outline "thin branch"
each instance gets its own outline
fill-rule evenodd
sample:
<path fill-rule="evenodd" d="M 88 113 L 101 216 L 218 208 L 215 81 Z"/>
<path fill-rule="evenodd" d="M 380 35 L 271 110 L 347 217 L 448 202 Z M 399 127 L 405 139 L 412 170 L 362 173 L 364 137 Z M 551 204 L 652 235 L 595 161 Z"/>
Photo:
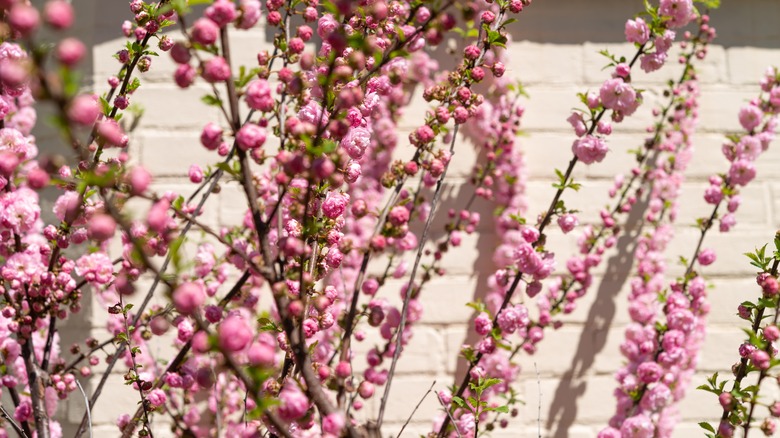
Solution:
<path fill-rule="evenodd" d="M 88 425 L 89 437 L 91 438 L 93 437 L 92 424 L 91 412 L 88 399 L 86 394 L 80 382 L 76 378 L 75 382 L 79 389 L 84 399 L 85 403 L 86 413 L 88 420 Z"/>
<path fill-rule="evenodd" d="M 534 362 L 534 367 L 536 374 L 538 390 L 538 401 L 537 424 L 537 428 L 538 438 L 541 438 L 541 406 L 542 394 L 540 377 L 536 362 Z"/>
<path fill-rule="evenodd" d="M 22 428 L 6 410 L 5 407 L 0 405 L 0 415 L 6 419 L 10 423 L 14 430 L 18 433 L 20 437 L 26 438 L 30 438 L 25 432 Z"/>
<path fill-rule="evenodd" d="M 397 438 L 400 438 L 402 433 L 407 425 L 409 424 L 414 415 L 425 399 L 429 395 L 433 388 L 436 383 L 435 379 L 429 388 L 417 404 L 398 433 Z"/>
<path fill-rule="evenodd" d="M 403 345 L 403 334 L 407 320 L 407 316 L 409 303 L 413 294 L 414 281 L 416 277 L 416 272 L 419 266 L 432 221 L 435 215 L 447 171 L 452 160 L 450 159 L 444 167 L 444 169 L 437 183 L 431 205 L 421 237 L 419 241 L 415 260 L 407 286 L 401 313 L 401 318 L 396 337 L 396 344 L 389 370 L 388 376 L 377 419 L 377 427 L 381 429 L 382 422 L 388 399 L 395 370 Z M 456 124 L 453 132 L 449 150 L 452 158 L 454 155 L 454 149 L 460 125 Z"/>

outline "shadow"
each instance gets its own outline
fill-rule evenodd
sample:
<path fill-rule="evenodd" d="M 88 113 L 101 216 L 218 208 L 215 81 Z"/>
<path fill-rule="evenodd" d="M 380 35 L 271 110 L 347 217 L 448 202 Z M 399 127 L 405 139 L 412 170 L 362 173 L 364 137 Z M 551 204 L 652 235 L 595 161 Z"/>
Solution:
<path fill-rule="evenodd" d="M 534 2 L 524 13 L 528 19 L 521 19 L 510 26 L 510 31 L 516 41 L 525 40 L 555 44 L 580 44 L 584 42 L 609 43 L 623 42 L 623 29 L 626 20 L 642 10 L 642 1 L 602 0 L 595 2 L 576 0 L 557 0 L 553 2 Z M 710 14 L 718 33 L 716 43 L 725 47 L 746 46 L 777 48 L 780 44 L 780 28 L 775 23 L 780 14 L 780 2 L 773 0 L 743 0 L 738 2 L 722 2 L 721 7 Z"/>
<path fill-rule="evenodd" d="M 554 437 L 566 437 L 570 428 L 577 418 L 577 401 L 585 392 L 587 383 L 585 376 L 594 363 L 597 356 L 605 347 L 608 334 L 616 313 L 616 304 L 615 299 L 632 273 L 637 238 L 641 235 L 643 219 L 647 206 L 647 201 L 637 202 L 624 225 L 624 234 L 619 238 L 615 249 L 616 253 L 607 261 L 607 268 L 603 279 L 598 286 L 597 294 L 580 335 L 575 355 L 569 368 L 561 377 L 547 416 L 546 429 L 550 430 L 555 427 Z"/>

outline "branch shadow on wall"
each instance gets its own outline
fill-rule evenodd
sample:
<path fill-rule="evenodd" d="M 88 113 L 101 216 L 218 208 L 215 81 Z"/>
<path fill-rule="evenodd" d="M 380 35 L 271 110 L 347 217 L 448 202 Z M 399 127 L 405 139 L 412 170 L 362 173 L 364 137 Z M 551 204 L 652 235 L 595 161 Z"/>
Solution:
<path fill-rule="evenodd" d="M 616 314 L 616 299 L 632 272 L 637 240 L 642 232 L 643 219 L 648 203 L 643 201 L 636 204 L 629 215 L 624 226 L 624 234 L 619 238 L 615 249 L 616 253 L 608 259 L 605 275 L 598 287 L 596 298 L 590 309 L 577 345 L 577 350 L 569 368 L 561 377 L 547 416 L 546 429 L 550 431 L 554 430 L 553 437 L 566 437 L 577 418 L 578 399 L 585 394 L 587 382 L 587 373 L 592 367 L 597 356 L 605 347 L 609 331 Z M 609 403 L 613 402 L 609 397 Z"/>

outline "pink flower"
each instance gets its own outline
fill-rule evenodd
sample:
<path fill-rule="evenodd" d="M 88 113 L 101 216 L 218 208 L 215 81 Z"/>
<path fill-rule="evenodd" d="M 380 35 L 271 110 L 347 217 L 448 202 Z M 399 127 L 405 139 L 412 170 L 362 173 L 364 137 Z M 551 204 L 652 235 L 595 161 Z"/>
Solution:
<path fill-rule="evenodd" d="M 509 333 L 514 333 L 519 328 L 527 326 L 530 320 L 529 319 L 527 309 L 521 305 L 515 305 L 517 306 L 507 307 L 498 314 L 497 321 L 498 326 L 501 328 L 502 332 Z"/>
<path fill-rule="evenodd" d="M 170 207 L 170 200 L 163 198 L 153 204 L 148 213 L 147 218 L 147 222 L 152 230 L 160 234 L 164 234 L 172 223 L 172 219 L 168 215 L 168 211 Z"/>
<path fill-rule="evenodd" d="M 40 216 L 41 212 L 39 202 L 38 194 L 29 188 L 22 187 L 15 191 L 0 193 L 0 228 L 5 228 L 20 234 L 29 231 L 34 227 Z"/>
<path fill-rule="evenodd" d="M 194 81 L 197 75 L 197 72 L 195 68 L 188 64 L 180 64 L 174 73 L 174 80 L 179 88 L 188 88 Z"/>
<path fill-rule="evenodd" d="M 475 330 L 480 336 L 484 336 L 488 334 L 492 329 L 492 322 L 487 314 L 482 312 L 474 319 Z"/>
<path fill-rule="evenodd" d="M 299 111 L 297 115 L 301 121 L 309 123 L 313 125 L 322 127 L 326 126 L 329 121 L 329 116 L 327 112 L 324 112 L 322 106 L 317 102 L 312 100 L 302 107 Z"/>
<path fill-rule="evenodd" d="M 241 0 L 240 5 L 241 14 L 236 26 L 241 29 L 248 29 L 254 26 L 259 21 L 261 14 L 259 0 Z"/>
<path fill-rule="evenodd" d="M 357 160 L 363 156 L 366 149 L 370 144 L 371 138 L 371 133 L 368 129 L 361 127 L 354 127 L 341 140 L 340 145 L 347 153 L 352 158 Z"/>
<path fill-rule="evenodd" d="M 254 123 L 248 123 L 241 127 L 241 128 L 236 135 L 236 141 L 239 147 L 243 150 L 257 149 L 263 146 L 266 140 L 267 136 L 265 129 Z"/>
<path fill-rule="evenodd" d="M 322 430 L 327 433 L 337 436 L 341 434 L 342 429 L 344 428 L 345 422 L 343 415 L 340 413 L 333 413 L 325 416 L 322 420 Z"/>
<path fill-rule="evenodd" d="M 151 183 L 152 178 L 150 173 L 142 167 L 135 167 L 127 174 L 127 182 L 130 186 L 130 190 L 131 194 L 138 195 L 143 194 L 148 188 Z"/>
<path fill-rule="evenodd" d="M 662 370 L 661 366 L 654 362 L 648 361 L 650 362 L 645 362 L 640 365 L 637 370 L 637 376 L 644 384 L 654 383 L 661 379 L 662 374 Z"/>
<path fill-rule="evenodd" d="M 732 213 L 728 213 L 721 217 L 720 221 L 719 230 L 722 232 L 728 232 L 736 223 L 736 216 Z"/>
<path fill-rule="evenodd" d="M 700 252 L 697 258 L 699 263 L 704 266 L 712 264 L 716 259 L 716 254 L 713 250 L 709 249 L 704 249 L 700 251 Z"/>
<path fill-rule="evenodd" d="M 599 94 L 604 107 L 621 113 L 624 115 L 632 115 L 638 107 L 639 103 L 637 94 L 633 87 L 621 78 L 613 78 L 604 82 L 600 90 Z"/>
<path fill-rule="evenodd" d="M 105 253 L 98 252 L 81 256 L 76 262 L 76 273 L 89 282 L 105 285 L 111 282 L 114 278 L 113 271 L 113 264 L 110 258 Z"/>
<path fill-rule="evenodd" d="M 753 161 L 764 151 L 761 140 L 756 136 L 747 135 L 742 137 L 736 145 L 735 151 L 738 158 L 744 158 Z"/>
<path fill-rule="evenodd" d="M 233 315 L 225 319 L 220 325 L 218 331 L 218 340 L 221 347 L 230 352 L 237 352 L 243 350 L 252 340 L 253 336 L 252 329 L 244 318 Z"/>
<path fill-rule="evenodd" d="M 692 0 L 661 0 L 658 12 L 660 16 L 669 19 L 667 22 L 671 28 L 679 28 L 685 26 L 691 20 L 693 12 L 693 5 Z"/>
<path fill-rule="evenodd" d="M 61 0 L 54 0 L 47 3 L 44 8 L 44 21 L 55 29 L 65 29 L 70 27 L 74 20 L 74 14 L 72 6 L 67 1 Z"/>
<path fill-rule="evenodd" d="M 165 404 L 167 400 L 166 393 L 161 389 L 157 388 L 152 390 L 149 394 L 147 394 L 146 398 L 151 405 L 155 408 L 159 407 Z"/>
<path fill-rule="evenodd" d="M 318 27 L 317 32 L 320 37 L 324 39 L 328 36 L 339 27 L 339 24 L 333 16 L 333 15 L 327 13 L 322 15 L 318 22 Z"/>
<path fill-rule="evenodd" d="M 223 129 L 213 122 L 209 122 L 203 129 L 200 138 L 201 144 L 209 150 L 213 150 L 217 149 L 222 141 Z"/>
<path fill-rule="evenodd" d="M 573 214 L 565 214 L 558 217 L 557 222 L 564 234 L 568 233 L 574 229 L 579 223 L 577 217 Z"/>
<path fill-rule="evenodd" d="M 362 381 L 358 388 L 358 392 L 361 397 L 365 399 L 372 397 L 375 391 L 375 387 L 372 383 L 367 381 Z"/>
<path fill-rule="evenodd" d="M 715 205 L 722 201 L 724 195 L 722 189 L 719 185 L 710 185 L 705 191 L 704 198 L 707 203 Z"/>
<path fill-rule="evenodd" d="M 115 234 L 117 222 L 110 215 L 102 214 L 98 214 L 89 219 L 88 225 L 88 231 L 91 238 L 99 241 L 103 241 L 111 238 Z"/>
<path fill-rule="evenodd" d="M 640 56 L 640 67 L 644 72 L 648 73 L 656 71 L 660 69 L 665 63 L 668 57 L 667 52 L 654 52 Z"/>
<path fill-rule="evenodd" d="M 323 214 L 328 218 L 335 219 L 342 215 L 346 209 L 350 199 L 349 195 L 333 192 L 329 192 L 325 200 L 322 205 Z"/>
<path fill-rule="evenodd" d="M 192 164 L 189 169 L 188 174 L 190 181 L 194 183 L 198 183 L 202 182 L 204 177 L 203 170 L 196 164 Z"/>
<path fill-rule="evenodd" d="M 193 282 L 187 282 L 178 286 L 174 292 L 172 298 L 174 306 L 180 313 L 187 315 L 194 313 L 204 304 L 206 297 L 204 288 L 201 284 Z"/>
<path fill-rule="evenodd" d="M 345 171 L 345 175 L 347 182 L 351 183 L 355 183 L 362 174 L 362 166 L 357 161 L 351 160 L 347 165 Z"/>
<path fill-rule="evenodd" d="M 265 112 L 273 110 L 275 102 L 271 94 L 271 88 L 267 80 L 260 79 L 253 81 L 248 85 L 245 98 L 248 106 L 253 109 Z"/>
<path fill-rule="evenodd" d="M 739 159 L 733 162 L 729 170 L 729 182 L 734 185 L 746 185 L 756 177 L 756 169 L 753 163 L 745 159 Z"/>
<path fill-rule="evenodd" d="M 269 367 L 274 365 L 275 359 L 275 352 L 273 347 L 267 343 L 257 342 L 252 344 L 247 352 L 247 356 L 250 364 L 256 366 L 262 366 Z"/>
<path fill-rule="evenodd" d="M 643 414 L 639 414 L 635 416 L 627 418 L 623 423 L 620 429 L 621 434 L 623 437 L 642 438 L 650 438 L 654 436 L 655 428 L 650 418 Z"/>
<path fill-rule="evenodd" d="M 738 116 L 740 123 L 746 131 L 751 132 L 761 124 L 763 114 L 760 108 L 756 106 L 751 104 L 743 107 L 740 110 Z"/>
<path fill-rule="evenodd" d="M 328 266 L 335 269 L 339 267 L 343 261 L 344 255 L 339 249 L 338 246 L 334 245 L 335 246 L 331 246 L 325 258 L 325 261 Z"/>
<path fill-rule="evenodd" d="M 129 139 L 128 138 L 123 131 L 120 125 L 113 119 L 103 119 L 97 123 L 97 132 L 100 138 L 108 145 L 120 147 L 124 147 L 127 143 Z"/>
<path fill-rule="evenodd" d="M 226 25 L 236 19 L 238 15 L 235 5 L 232 1 L 226 0 L 218 0 L 205 10 L 205 15 L 221 27 Z"/>
<path fill-rule="evenodd" d="M 38 11 L 35 7 L 22 3 L 16 3 L 10 10 L 6 18 L 11 27 L 16 31 L 25 36 L 29 35 L 38 27 L 40 20 L 40 16 Z"/>
<path fill-rule="evenodd" d="M 83 58 L 86 52 L 86 48 L 82 42 L 75 38 L 65 38 L 58 44 L 56 54 L 58 60 L 63 64 L 67 66 L 73 66 Z"/>
<path fill-rule="evenodd" d="M 597 436 L 597 438 L 622 438 L 621 432 L 620 431 L 616 429 L 611 427 L 607 427 L 599 432 Z"/>
<path fill-rule="evenodd" d="M 586 164 L 591 164 L 595 162 L 601 162 L 607 154 L 608 149 L 604 141 L 600 138 L 593 136 L 586 136 L 583 138 L 575 140 L 572 146 L 572 150 L 579 160 Z"/>
<path fill-rule="evenodd" d="M 407 223 L 409 219 L 409 210 L 404 206 L 394 206 L 390 211 L 388 215 L 389 222 L 395 226 L 401 226 Z"/>
<path fill-rule="evenodd" d="M 479 56 L 481 52 L 478 46 L 474 45 L 468 45 L 464 50 L 464 52 L 466 59 L 472 60 L 476 60 Z"/>
<path fill-rule="evenodd" d="M 177 339 L 183 342 L 187 342 L 191 339 L 194 333 L 194 328 L 191 322 L 187 319 L 182 319 L 177 326 Z"/>
<path fill-rule="evenodd" d="M 14 414 L 14 419 L 21 423 L 27 422 L 32 416 L 32 407 L 29 401 L 25 400 L 19 404 L 16 408 Z"/>
<path fill-rule="evenodd" d="M 201 18 L 196 20 L 192 29 L 192 39 L 197 43 L 207 46 L 216 42 L 219 34 L 219 26 L 213 21 L 207 18 Z"/>
<path fill-rule="evenodd" d="M 586 134 L 588 130 L 581 113 L 577 112 L 573 112 L 566 120 L 571 124 L 575 131 L 575 133 L 579 138 Z"/>
<path fill-rule="evenodd" d="M 534 275 L 542 266 L 542 260 L 538 252 L 529 244 L 524 242 L 515 248 L 513 255 L 521 272 L 524 273 Z"/>
<path fill-rule="evenodd" d="M 636 20 L 627 20 L 625 27 L 625 36 L 627 41 L 632 43 L 643 44 L 649 40 L 650 34 L 648 26 L 642 18 L 637 18 Z"/>
<path fill-rule="evenodd" d="M 170 53 L 172 58 L 176 63 L 181 64 L 187 64 L 190 60 L 192 56 L 189 49 L 186 44 L 181 42 L 177 42 L 172 46 Z"/>
<path fill-rule="evenodd" d="M 204 63 L 202 75 L 205 80 L 210 83 L 221 82 L 228 80 L 231 74 L 230 67 L 224 58 L 219 56 L 215 56 Z"/>
<path fill-rule="evenodd" d="M 285 421 L 294 421 L 299 419 L 305 414 L 309 407 L 309 402 L 305 395 L 293 384 L 287 384 L 279 394 L 279 399 L 280 405 L 278 409 L 279 416 Z"/>
<path fill-rule="evenodd" d="M 73 100 L 68 110 L 68 118 L 75 123 L 85 126 L 90 126 L 94 124 L 101 112 L 97 97 L 97 96 L 90 94 L 85 95 L 80 95 Z"/>

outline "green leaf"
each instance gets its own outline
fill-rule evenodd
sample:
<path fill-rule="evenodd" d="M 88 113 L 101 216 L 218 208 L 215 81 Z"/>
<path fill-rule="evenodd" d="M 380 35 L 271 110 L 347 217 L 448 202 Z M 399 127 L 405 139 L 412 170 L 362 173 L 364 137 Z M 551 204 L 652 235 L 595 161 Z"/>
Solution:
<path fill-rule="evenodd" d="M 184 241 L 184 235 L 181 235 L 174 240 L 171 244 L 169 248 L 169 253 L 171 257 L 177 272 L 181 270 L 182 266 L 182 259 L 180 251 L 182 245 Z"/>
<path fill-rule="evenodd" d="M 457 396 L 453 396 L 452 398 L 452 402 L 458 405 L 459 407 L 467 409 L 470 411 L 471 407 L 467 405 L 467 404 L 463 398 Z"/>
<path fill-rule="evenodd" d="M 720 0 L 695 0 L 696 2 L 701 4 L 706 8 L 712 9 L 716 9 L 719 8 L 721 3 Z"/>
<path fill-rule="evenodd" d="M 698 423 L 700 427 L 710 432 L 714 433 L 716 432 L 713 426 L 706 422 L 702 422 Z"/>
<path fill-rule="evenodd" d="M 140 80 L 136 77 L 128 84 L 126 92 L 128 93 L 132 93 L 139 88 L 141 84 Z"/>
<path fill-rule="evenodd" d="M 201 98 L 201 99 L 204 103 L 210 106 L 221 106 L 222 104 L 222 100 L 212 95 L 206 95 Z"/>
<path fill-rule="evenodd" d="M 103 115 L 107 116 L 110 112 L 111 107 L 107 100 L 103 97 L 99 97 L 101 98 L 99 99 Z"/>

